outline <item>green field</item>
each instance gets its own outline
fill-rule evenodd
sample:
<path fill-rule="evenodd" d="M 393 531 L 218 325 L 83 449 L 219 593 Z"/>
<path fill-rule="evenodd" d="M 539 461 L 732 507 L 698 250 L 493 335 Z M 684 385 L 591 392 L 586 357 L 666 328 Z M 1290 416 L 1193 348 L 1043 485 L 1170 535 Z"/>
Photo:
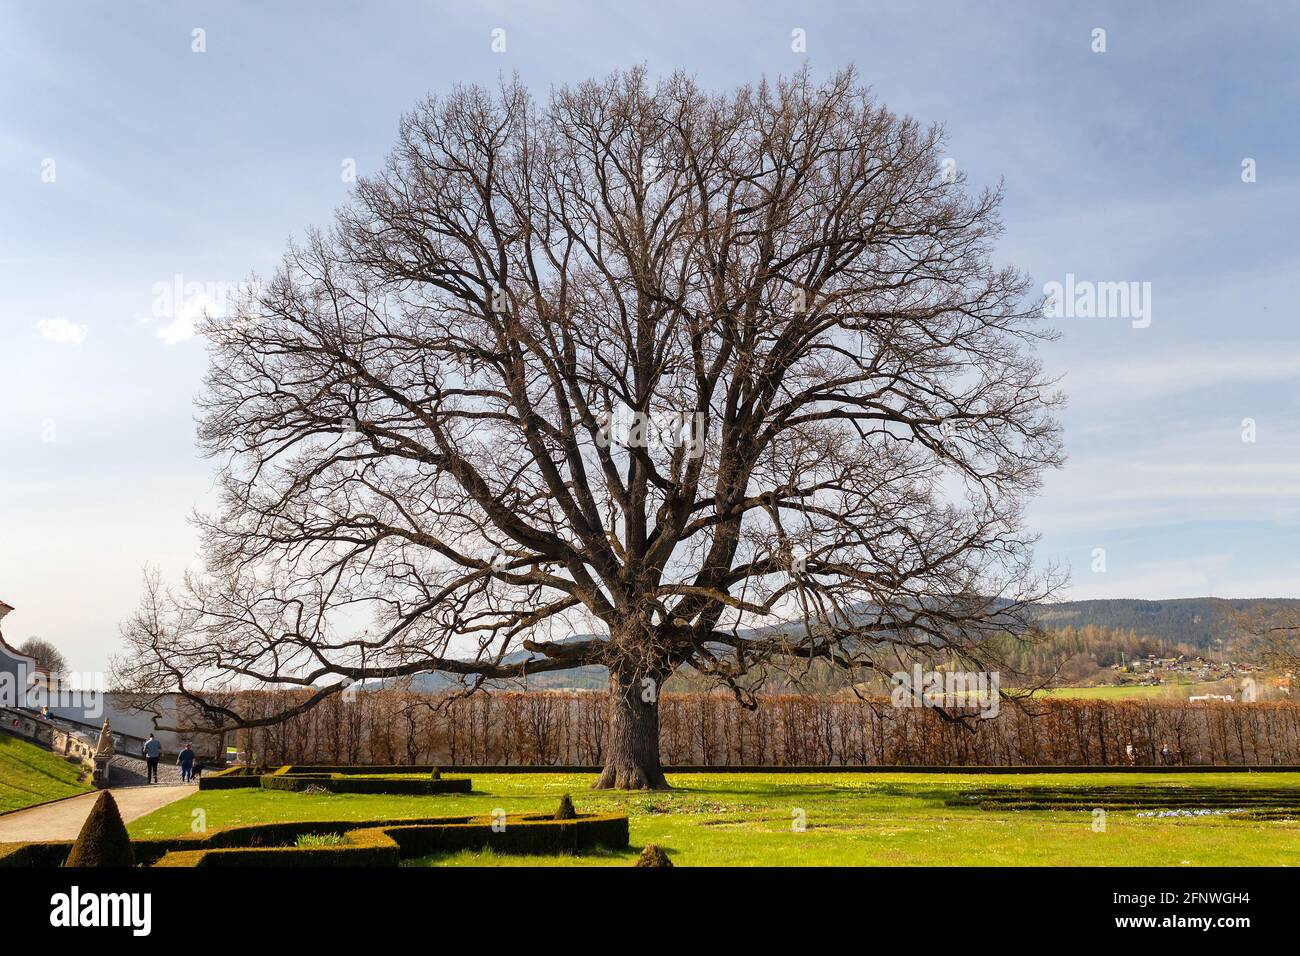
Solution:
<path fill-rule="evenodd" d="M 1111 700 L 1132 699 L 1183 700 L 1194 694 L 1238 694 L 1239 688 L 1229 682 L 1195 682 L 1179 683 L 1169 682 L 1158 685 L 1131 684 L 1049 688 L 1036 691 L 1034 696 L 1067 699 L 1092 699 Z"/>
<path fill-rule="evenodd" d="M 81 782 L 87 774 L 82 768 L 36 746 L 5 733 L 0 733 L 0 813 L 10 811 L 91 790 L 88 782 Z"/>
<path fill-rule="evenodd" d="M 1158 699 L 1178 697 L 1186 697 L 1188 693 L 1185 685 L 1166 685 L 1160 686 L 1138 685 L 1103 685 L 1087 687 L 1070 687 L 1052 688 L 1036 691 L 1034 696 L 1039 697 L 1062 699 L 1088 699 L 1109 700 L 1132 699 Z"/>
<path fill-rule="evenodd" d="M 669 775 L 674 791 L 658 793 L 591 792 L 589 774 L 473 774 L 473 794 L 432 796 L 316 795 L 255 790 L 201 791 L 129 825 L 136 837 L 187 834 L 197 819 L 212 828 L 269 820 L 394 819 L 433 815 L 551 810 L 564 792 L 571 792 L 580 812 L 622 811 L 630 815 L 632 850 L 575 857 L 512 857 L 470 852 L 412 863 L 440 865 L 628 865 L 646 842 L 664 846 L 676 865 L 1300 865 L 1300 812 L 1277 819 L 1137 817 L 1136 810 L 1108 810 L 1104 832 L 1093 832 L 1092 802 L 1106 792 L 1145 792 L 1148 810 L 1171 804 L 1233 807 L 1265 792 L 1284 792 L 1293 805 L 1300 805 L 1300 774 L 1100 774 L 724 773 Z M 1078 793 L 1078 806 L 1024 810 L 949 804 L 990 790 L 1068 801 Z M 801 833 L 793 826 L 801 817 L 807 823 Z"/>

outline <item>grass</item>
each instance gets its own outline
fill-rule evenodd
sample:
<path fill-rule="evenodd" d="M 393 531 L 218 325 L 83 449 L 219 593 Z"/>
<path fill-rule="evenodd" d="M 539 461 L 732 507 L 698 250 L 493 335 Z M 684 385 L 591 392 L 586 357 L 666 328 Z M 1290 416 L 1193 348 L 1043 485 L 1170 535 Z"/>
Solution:
<path fill-rule="evenodd" d="M 322 834 L 305 834 L 298 837 L 295 843 L 296 847 L 312 848 L 317 847 L 340 846 L 346 842 L 342 834 L 330 833 Z"/>
<path fill-rule="evenodd" d="M 0 813 L 19 809 L 86 792 L 91 789 L 87 772 L 80 766 L 7 733 L 0 733 Z"/>
<path fill-rule="evenodd" d="M 1121 685 L 1104 685 L 1084 687 L 1065 687 L 1042 689 L 1034 693 L 1038 697 L 1065 699 L 1094 699 L 1107 700 L 1130 699 L 1183 700 L 1194 694 L 1238 694 L 1240 689 L 1229 682 L 1193 682 L 1187 683 L 1168 682 L 1158 685 L 1125 684 Z"/>
<path fill-rule="evenodd" d="M 1161 686 L 1137 685 L 1103 685 L 1088 687 L 1065 687 L 1044 689 L 1034 692 L 1036 697 L 1063 699 L 1093 699 L 1104 700 L 1154 698 L 1169 696 L 1168 688 Z"/>
<path fill-rule="evenodd" d="M 408 862 L 414 865 L 483 866 L 514 865 L 631 865 L 643 844 L 658 843 L 678 865 L 848 865 L 1133 865 L 1176 866 L 1300 864 L 1300 814 L 1282 819 L 1245 819 L 1221 815 L 1196 818 L 1137 817 L 1137 809 L 1108 809 L 1104 832 L 1093 832 L 1092 798 L 1103 804 L 1107 788 L 1152 790 L 1146 809 L 1159 809 L 1163 800 L 1195 807 L 1216 793 L 1216 804 L 1259 791 L 1294 792 L 1300 805 L 1300 774 L 1018 774 L 1014 775 L 849 773 L 772 774 L 752 773 L 671 774 L 672 791 L 649 793 L 590 792 L 594 776 L 587 774 L 497 774 L 474 772 L 474 793 L 430 796 L 321 795 L 253 790 L 201 791 L 130 824 L 133 837 L 188 833 L 199 809 L 210 828 L 262 821 L 410 818 L 420 816 L 553 811 L 562 793 L 571 792 L 579 812 L 626 812 L 630 818 L 632 847 L 625 851 L 566 856 L 504 856 L 481 850 Z M 1009 806 L 1029 803 L 1038 790 L 1051 809 L 1015 809 L 987 796 L 1005 789 Z M 1062 795 L 1078 794 L 1078 801 L 1062 801 Z"/>

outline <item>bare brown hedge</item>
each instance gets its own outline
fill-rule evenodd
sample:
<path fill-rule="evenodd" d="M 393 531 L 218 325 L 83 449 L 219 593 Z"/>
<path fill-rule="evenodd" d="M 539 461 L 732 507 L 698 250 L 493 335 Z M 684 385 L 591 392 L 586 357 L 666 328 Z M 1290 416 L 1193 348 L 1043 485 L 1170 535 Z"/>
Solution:
<path fill-rule="evenodd" d="M 1187 765 L 1300 765 L 1300 703 L 1261 703 L 1068 700 L 1035 701 L 1024 710 L 1005 703 L 996 718 L 974 721 L 972 729 L 942 720 L 933 710 L 891 708 L 886 700 L 864 701 L 852 696 L 768 696 L 750 713 L 723 695 L 669 694 L 661 698 L 661 743 L 665 765 L 739 766 L 1124 765 L 1126 745 L 1132 741 L 1139 764 L 1159 764 L 1162 745 L 1169 745 L 1175 763 Z M 587 692 L 499 692 L 456 698 L 387 690 L 357 694 L 353 701 L 334 699 L 281 725 L 237 732 L 239 746 L 254 760 L 269 763 L 500 765 L 599 765 L 603 759 L 606 695 Z M 283 706 L 288 691 L 248 694 L 240 709 L 271 712 Z"/>

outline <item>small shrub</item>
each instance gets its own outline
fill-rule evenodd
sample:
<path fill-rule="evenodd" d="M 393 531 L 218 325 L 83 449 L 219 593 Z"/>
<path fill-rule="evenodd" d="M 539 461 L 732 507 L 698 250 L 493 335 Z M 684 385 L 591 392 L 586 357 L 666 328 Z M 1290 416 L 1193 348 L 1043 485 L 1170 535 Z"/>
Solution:
<path fill-rule="evenodd" d="M 430 779 L 433 781 L 439 781 L 443 778 L 439 767 L 434 766 L 431 770 L 430 775 Z"/>
<path fill-rule="evenodd" d="M 570 794 L 567 793 L 562 796 L 558 806 L 553 816 L 554 820 L 571 820 L 577 818 L 577 814 Z"/>
<path fill-rule="evenodd" d="M 297 837 L 295 844 L 298 848 L 343 846 L 346 842 L 343 834 L 333 833 L 325 833 L 323 834 L 302 834 Z"/>
<path fill-rule="evenodd" d="M 130 867 L 135 865 L 134 855 L 126 828 L 113 798 L 108 791 L 101 791 L 69 853 L 65 863 L 69 867 Z"/>
<path fill-rule="evenodd" d="M 644 848 L 635 865 L 637 867 L 673 867 L 672 862 L 664 851 L 655 844 L 647 844 Z"/>

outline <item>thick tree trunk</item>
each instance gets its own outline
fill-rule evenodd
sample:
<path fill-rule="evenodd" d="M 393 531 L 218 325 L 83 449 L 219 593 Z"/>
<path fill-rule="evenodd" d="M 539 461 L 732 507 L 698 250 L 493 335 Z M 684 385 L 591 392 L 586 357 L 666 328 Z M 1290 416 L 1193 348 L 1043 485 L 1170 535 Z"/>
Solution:
<path fill-rule="evenodd" d="M 670 789 L 660 765 L 658 699 L 661 680 L 652 678 L 645 684 L 646 675 L 639 673 L 617 673 L 611 668 L 606 744 L 606 758 L 602 774 L 593 789 Z"/>

